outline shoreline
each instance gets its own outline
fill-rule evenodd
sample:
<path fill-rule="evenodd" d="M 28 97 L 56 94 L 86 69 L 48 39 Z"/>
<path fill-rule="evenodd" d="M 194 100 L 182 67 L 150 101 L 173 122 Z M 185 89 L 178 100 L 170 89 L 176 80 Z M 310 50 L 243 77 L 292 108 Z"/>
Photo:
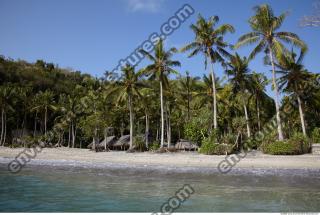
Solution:
<path fill-rule="evenodd" d="M 320 156 L 310 154 L 290 156 L 281 156 L 267 155 L 257 151 L 250 152 L 247 156 L 243 158 L 227 173 L 220 173 L 217 167 L 219 163 L 224 160 L 226 156 L 210 155 L 203 155 L 196 152 L 187 152 L 167 153 L 161 154 L 149 152 L 127 153 L 122 151 L 102 152 L 97 153 L 86 149 L 58 148 L 44 148 L 36 157 L 26 164 L 26 166 L 39 166 L 60 167 L 85 168 L 118 170 L 149 171 L 155 171 L 171 173 L 190 173 L 197 172 L 207 174 L 211 174 L 218 173 L 222 174 L 253 173 L 257 174 L 264 173 L 287 172 L 295 172 L 295 173 L 308 171 L 320 173 Z M 0 147 L 0 163 L 5 165 L 14 160 L 17 155 L 25 149 L 23 148 L 14 148 Z"/>

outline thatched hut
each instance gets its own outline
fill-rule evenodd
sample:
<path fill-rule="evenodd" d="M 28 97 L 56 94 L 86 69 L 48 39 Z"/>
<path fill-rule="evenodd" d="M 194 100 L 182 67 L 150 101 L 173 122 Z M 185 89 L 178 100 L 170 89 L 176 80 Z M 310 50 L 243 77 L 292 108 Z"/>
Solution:
<path fill-rule="evenodd" d="M 192 142 L 192 141 L 181 139 L 176 143 L 175 147 L 176 149 L 181 150 L 195 151 L 199 149 L 197 148 L 199 148 L 197 144 Z"/>
<path fill-rule="evenodd" d="M 112 145 L 112 148 L 115 149 L 125 150 L 129 148 L 130 146 L 130 135 L 123 135 L 125 136 L 121 136 L 117 142 Z"/>

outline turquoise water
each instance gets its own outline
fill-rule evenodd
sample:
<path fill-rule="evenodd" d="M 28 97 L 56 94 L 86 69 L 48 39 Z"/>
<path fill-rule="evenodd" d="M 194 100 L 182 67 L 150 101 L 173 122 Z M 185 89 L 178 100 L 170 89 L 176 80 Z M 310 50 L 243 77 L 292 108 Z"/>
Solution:
<path fill-rule="evenodd" d="M 105 169 L 94 169 L 74 167 L 63 167 L 27 166 L 19 174 L 12 174 L 7 171 L 6 165 L 0 163 L 0 211 L 5 212 L 17 211 L 22 212 L 139 212 L 160 211 L 161 205 L 174 195 L 177 190 L 185 184 L 190 184 L 196 192 L 180 206 L 177 212 L 293 212 L 315 212 L 320 211 L 320 171 L 303 171 L 298 173 L 291 171 L 272 173 L 262 173 L 258 171 L 254 173 L 242 172 L 235 174 L 222 175 L 217 172 L 212 174 L 192 173 L 178 173 L 166 172 L 162 170 L 144 171 Z"/>

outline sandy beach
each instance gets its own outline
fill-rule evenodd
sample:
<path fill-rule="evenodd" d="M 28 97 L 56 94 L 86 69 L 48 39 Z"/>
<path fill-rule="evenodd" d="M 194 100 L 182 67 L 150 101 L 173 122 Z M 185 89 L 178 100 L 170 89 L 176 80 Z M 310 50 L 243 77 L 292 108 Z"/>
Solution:
<path fill-rule="evenodd" d="M 37 162 L 46 161 L 53 163 L 63 164 L 65 162 L 82 163 L 102 165 L 113 165 L 140 166 L 158 166 L 178 168 L 192 167 L 207 168 L 217 168 L 220 162 L 224 160 L 227 156 L 212 156 L 199 154 L 196 152 L 187 152 L 167 153 L 161 154 L 149 152 L 137 153 L 127 153 L 122 151 L 100 152 L 96 153 L 87 149 L 55 148 L 44 148 L 33 160 L 32 162 Z M 320 156 L 310 154 L 291 156 L 281 156 L 265 155 L 258 151 L 253 151 L 236 163 L 236 168 L 256 169 L 320 169 Z M 14 148 L 0 147 L 0 157 L 3 163 L 14 159 L 18 154 L 24 150 L 23 148 Z"/>

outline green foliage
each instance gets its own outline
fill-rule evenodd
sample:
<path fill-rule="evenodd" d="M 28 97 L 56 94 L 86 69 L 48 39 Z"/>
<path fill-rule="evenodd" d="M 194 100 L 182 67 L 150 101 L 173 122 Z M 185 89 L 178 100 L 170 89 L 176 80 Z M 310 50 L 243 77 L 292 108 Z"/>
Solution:
<path fill-rule="evenodd" d="M 244 150 L 256 149 L 260 146 L 261 142 L 259 142 L 253 138 L 248 138 L 245 142 L 243 146 Z"/>
<path fill-rule="evenodd" d="M 292 137 L 288 140 L 289 143 L 296 146 L 297 149 L 299 149 L 299 152 L 300 154 L 307 153 L 310 151 L 310 143 L 307 137 L 306 137 L 301 133 L 294 133 Z"/>
<path fill-rule="evenodd" d="M 287 141 L 277 141 L 263 145 L 263 152 L 267 154 L 278 155 L 297 155 L 301 154 L 308 153 L 310 149 L 310 146 L 307 138 L 303 136 L 304 135 L 300 133 L 296 133 Z"/>
<path fill-rule="evenodd" d="M 235 143 L 237 136 L 231 133 L 226 133 L 228 134 L 223 135 L 221 139 L 221 142 L 225 144 L 231 144 L 231 145 L 235 144 Z"/>
<path fill-rule="evenodd" d="M 144 151 L 146 151 L 146 148 L 144 138 L 141 136 L 138 136 L 134 137 L 133 143 L 135 148 L 135 150 L 137 150 L 141 152 Z"/>
<path fill-rule="evenodd" d="M 320 128 L 316 127 L 318 128 L 314 128 L 312 132 L 312 139 L 313 143 L 320 143 Z"/>
<path fill-rule="evenodd" d="M 185 124 L 184 129 L 184 134 L 186 138 L 190 140 L 199 144 L 201 144 L 202 140 L 206 137 L 208 136 L 209 130 L 208 125 L 211 123 L 209 122 L 211 113 L 208 111 L 201 111 L 197 116 L 193 117 L 190 121 Z"/>
<path fill-rule="evenodd" d="M 150 143 L 149 150 L 152 151 L 157 151 L 160 147 L 160 143 L 158 141 L 154 141 L 151 145 Z"/>
<path fill-rule="evenodd" d="M 217 132 L 212 132 L 209 137 L 203 139 L 202 144 L 200 149 L 200 153 L 210 155 L 221 155 L 230 154 L 233 152 L 233 148 L 231 144 L 218 144 L 217 141 Z"/>
<path fill-rule="evenodd" d="M 263 152 L 267 154 L 278 155 L 293 155 L 298 154 L 297 148 L 293 145 L 287 142 L 281 141 L 275 141 L 275 142 L 268 144 L 267 145 L 263 147 Z"/>

